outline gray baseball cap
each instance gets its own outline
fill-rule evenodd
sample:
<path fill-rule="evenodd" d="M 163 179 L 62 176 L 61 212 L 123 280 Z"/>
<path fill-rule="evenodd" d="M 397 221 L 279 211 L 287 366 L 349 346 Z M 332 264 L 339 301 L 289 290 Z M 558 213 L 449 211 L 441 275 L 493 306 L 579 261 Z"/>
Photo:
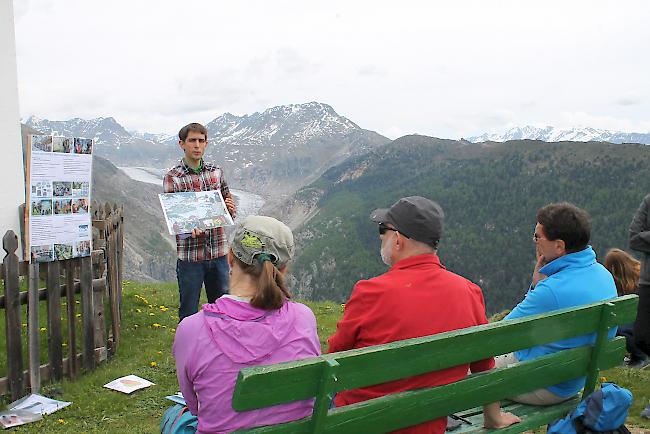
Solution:
<path fill-rule="evenodd" d="M 444 217 L 444 212 L 438 203 L 420 196 L 409 196 L 401 199 L 394 204 L 389 208 L 374 210 L 370 216 L 371 220 L 377 223 L 390 223 L 402 234 L 411 239 L 422 242 L 435 247 L 442 236 Z"/>
<path fill-rule="evenodd" d="M 248 265 L 252 265 L 257 255 L 264 254 L 271 256 L 271 261 L 275 266 L 279 268 L 283 266 L 293 257 L 294 247 L 293 235 L 290 229 L 283 223 L 272 217 L 251 215 L 246 217 L 243 223 L 236 229 L 231 248 L 237 258 Z"/>

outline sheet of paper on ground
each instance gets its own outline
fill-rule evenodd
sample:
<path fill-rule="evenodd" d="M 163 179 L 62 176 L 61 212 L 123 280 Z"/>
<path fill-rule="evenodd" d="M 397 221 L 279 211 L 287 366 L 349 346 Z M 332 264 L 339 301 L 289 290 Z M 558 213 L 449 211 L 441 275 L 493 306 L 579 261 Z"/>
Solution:
<path fill-rule="evenodd" d="M 67 402 L 55 400 L 38 394 L 32 394 L 15 401 L 7 406 L 9 410 L 23 410 L 41 414 L 51 414 L 72 404 L 72 402 Z"/>
<path fill-rule="evenodd" d="M 0 427 L 5 429 L 37 421 L 43 418 L 41 414 L 23 410 L 7 410 L 0 412 Z"/>
<path fill-rule="evenodd" d="M 178 394 L 166 396 L 165 398 L 169 400 L 178 404 L 185 405 L 186 405 L 186 402 L 181 392 L 176 393 Z"/>
<path fill-rule="evenodd" d="M 145 388 L 155 384 L 147 380 L 142 378 L 135 375 L 129 375 L 117 379 L 104 385 L 104 387 L 124 393 L 129 394 L 137 390 Z"/>

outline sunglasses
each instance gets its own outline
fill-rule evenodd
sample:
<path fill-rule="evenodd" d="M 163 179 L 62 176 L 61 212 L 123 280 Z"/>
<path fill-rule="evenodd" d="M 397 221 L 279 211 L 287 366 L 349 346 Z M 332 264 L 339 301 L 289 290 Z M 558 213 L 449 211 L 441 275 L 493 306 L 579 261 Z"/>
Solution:
<path fill-rule="evenodd" d="M 394 228 L 389 227 L 383 224 L 379 224 L 379 233 L 380 235 L 384 235 L 387 231 L 393 231 L 398 232 L 398 230 Z"/>

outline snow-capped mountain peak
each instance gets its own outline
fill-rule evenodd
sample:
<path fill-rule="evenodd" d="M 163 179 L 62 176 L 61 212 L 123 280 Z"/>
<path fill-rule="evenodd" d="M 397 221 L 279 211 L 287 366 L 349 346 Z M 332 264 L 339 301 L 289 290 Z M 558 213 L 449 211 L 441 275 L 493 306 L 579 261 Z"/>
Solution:
<path fill-rule="evenodd" d="M 343 135 L 361 128 L 348 119 L 337 114 L 332 107 L 326 104 L 315 102 L 301 104 L 292 104 L 273 107 L 261 112 L 256 112 L 249 115 L 237 116 L 230 113 L 223 114 L 207 124 L 210 140 L 214 143 L 232 145 L 291 145 L 304 142 L 319 137 L 333 137 Z"/>
<path fill-rule="evenodd" d="M 526 126 L 512 128 L 503 133 L 485 133 L 481 135 L 467 138 L 468 141 L 476 143 L 489 141 L 498 142 L 503 142 L 511 140 L 520 140 L 524 139 L 539 140 L 550 142 L 567 141 L 579 141 L 583 142 L 594 141 L 598 141 L 614 143 L 635 143 L 650 144 L 650 133 L 631 133 L 601 129 L 591 127 L 557 128 L 550 126 L 543 127 Z"/>

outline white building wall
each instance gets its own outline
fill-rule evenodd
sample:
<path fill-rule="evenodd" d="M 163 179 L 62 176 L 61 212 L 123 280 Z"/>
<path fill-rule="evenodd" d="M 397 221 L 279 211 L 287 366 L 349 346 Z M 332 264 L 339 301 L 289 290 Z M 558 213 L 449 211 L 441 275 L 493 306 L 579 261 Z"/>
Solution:
<path fill-rule="evenodd" d="M 11 229 L 20 237 L 19 215 L 18 208 L 25 200 L 23 163 L 18 96 L 15 37 L 14 25 L 13 0 L 0 0 L 0 237 L 4 236 L 5 232 Z M 0 259 L 4 257 L 4 252 L 0 247 Z"/>

